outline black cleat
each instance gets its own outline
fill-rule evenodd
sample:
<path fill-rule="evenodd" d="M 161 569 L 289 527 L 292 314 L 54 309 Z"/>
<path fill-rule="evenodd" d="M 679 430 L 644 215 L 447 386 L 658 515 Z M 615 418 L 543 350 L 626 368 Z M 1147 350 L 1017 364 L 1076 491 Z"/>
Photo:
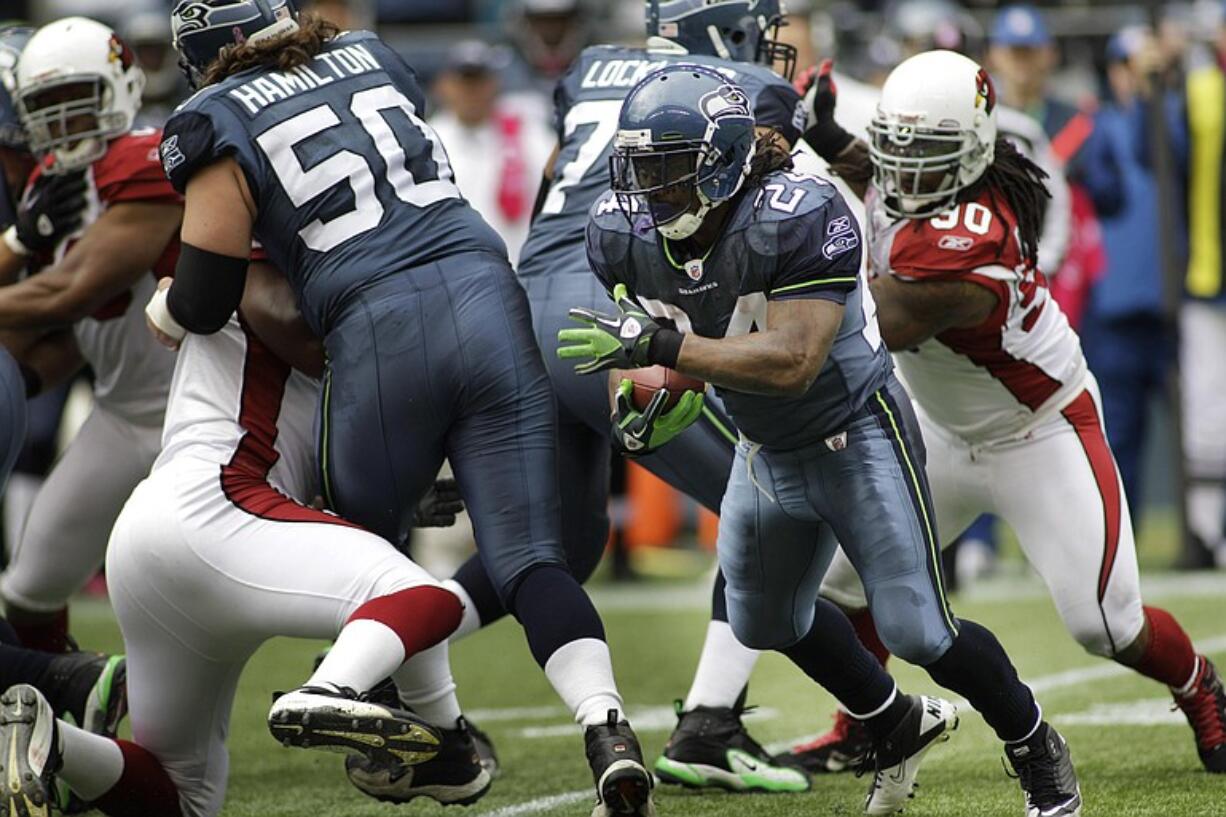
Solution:
<path fill-rule="evenodd" d="M 907 713 L 888 736 L 874 742 L 873 749 L 866 758 L 866 764 L 871 759 L 874 765 L 873 780 L 865 800 L 865 813 L 873 816 L 900 813 L 914 793 L 916 777 L 924 755 L 939 742 L 947 741 L 958 725 L 957 711 L 953 704 L 943 699 L 926 696 L 908 696 L 910 707 Z"/>
<path fill-rule="evenodd" d="M 839 710 L 834 717 L 834 728 L 811 742 L 795 746 L 790 750 L 775 757 L 775 763 L 801 768 L 812 774 L 835 773 L 854 770 L 860 766 L 872 747 L 872 736 L 862 722 Z"/>
<path fill-rule="evenodd" d="M 1200 761 L 1208 772 L 1221 774 L 1226 772 L 1226 689 L 1212 662 L 1204 656 L 1198 656 L 1199 670 L 1191 690 L 1185 695 L 1175 695 L 1176 705 L 1183 711 L 1194 732 Z"/>
<path fill-rule="evenodd" d="M 126 681 L 126 663 L 123 656 L 108 656 L 100 653 L 70 652 L 54 657 L 46 673 L 38 685 L 59 717 L 90 732 L 110 738 L 116 737 L 120 723 L 127 712 Z M 61 781 L 57 781 L 56 797 L 63 813 L 67 815 L 81 813 L 89 809 L 89 805 L 74 793 Z"/>
<path fill-rule="evenodd" d="M 0 698 L 0 808 L 0 817 L 49 817 L 55 790 L 55 773 L 61 762 L 58 733 L 55 715 L 43 695 L 32 686 L 23 684 L 11 687 Z"/>
<path fill-rule="evenodd" d="M 365 695 L 359 695 L 350 689 L 335 690 L 313 687 L 304 687 L 276 696 L 268 717 L 269 729 L 274 738 L 284 745 L 362 755 L 373 760 L 389 764 L 415 765 L 431 759 L 438 753 L 441 741 L 438 730 L 411 712 L 373 702 Z"/>
<path fill-rule="evenodd" d="M 742 707 L 718 708 L 698 706 L 688 712 L 682 711 L 682 701 L 675 701 L 679 723 L 670 737 L 662 755 L 655 761 L 654 770 L 660 782 L 695 788 L 722 788 L 730 791 L 781 792 L 800 792 L 810 789 L 810 780 L 802 770 L 777 763 L 747 732 L 741 720 Z"/>
<path fill-rule="evenodd" d="M 501 771 L 495 746 L 488 734 L 478 727 L 470 723 L 465 718 L 465 723 L 474 743 L 478 757 L 483 768 L 489 773 L 490 777 L 496 779 Z"/>
<path fill-rule="evenodd" d="M 1005 752 L 1025 794 L 1027 817 L 1080 817 L 1082 801 L 1078 782 L 1066 742 L 1054 728 L 1044 721 L 1029 739 L 1021 743 L 1005 745 Z"/>
<path fill-rule="evenodd" d="M 634 817 L 654 817 L 655 809 L 651 794 L 653 780 L 643 763 L 642 753 L 636 736 L 628 723 L 619 719 L 619 710 L 609 709 L 606 723 L 587 727 L 584 738 L 586 754 L 596 785 L 597 801 L 591 817 L 609 817 L 613 815 L 630 815 Z"/>
<path fill-rule="evenodd" d="M 351 783 L 366 795 L 383 802 L 406 803 L 419 797 L 427 797 L 443 805 L 470 805 L 485 795 L 491 786 L 491 776 L 481 763 L 471 729 L 464 718 L 460 718 L 455 729 L 439 729 L 442 739 L 436 757 L 412 767 L 399 763 L 389 764 L 352 756 L 346 759 L 346 773 Z"/>

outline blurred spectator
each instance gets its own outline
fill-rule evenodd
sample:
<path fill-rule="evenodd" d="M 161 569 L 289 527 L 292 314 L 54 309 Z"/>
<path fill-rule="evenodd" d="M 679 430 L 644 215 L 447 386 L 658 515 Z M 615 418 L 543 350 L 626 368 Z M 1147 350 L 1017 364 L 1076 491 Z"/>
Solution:
<path fill-rule="evenodd" d="M 544 120 L 526 119 L 521 113 L 499 105 L 500 72 L 505 69 L 509 57 L 502 51 L 477 40 L 460 42 L 452 50 L 447 65 L 433 88 L 441 109 L 429 120 L 447 149 L 461 193 L 505 240 L 513 264 L 527 233 L 536 187 L 555 140 Z"/>
<path fill-rule="evenodd" d="M 548 123 L 552 115 L 552 94 L 557 81 L 591 39 L 594 11 L 585 0 L 512 0 L 508 3 L 506 25 L 514 57 L 502 76 L 505 105 L 518 109 L 525 118 Z"/>
<path fill-rule="evenodd" d="M 1141 461 L 1154 397 L 1163 395 L 1174 343 L 1164 320 L 1162 261 L 1154 227 L 1159 223 L 1157 185 L 1145 154 L 1148 123 L 1145 109 L 1138 101 L 1138 87 L 1146 79 L 1139 75 L 1135 57 L 1150 39 L 1146 28 L 1132 27 L 1115 34 L 1107 46 L 1107 88 L 1109 99 L 1095 118 L 1096 130 L 1119 177 L 1118 208 L 1102 213 L 1101 224 L 1106 261 L 1104 274 L 1092 287 L 1081 333 L 1084 352 L 1100 386 L 1107 434 L 1117 461 L 1135 526 L 1142 508 Z"/>
<path fill-rule="evenodd" d="M 178 64 L 178 56 L 172 45 L 169 13 L 150 10 L 137 13 L 125 21 L 119 33 L 135 53 L 146 79 L 136 124 L 141 127 L 161 127 L 174 109 L 189 94 L 186 79 Z"/>
<path fill-rule="evenodd" d="M 1226 132 L 1226 27 L 1220 23 L 1205 58 L 1188 66 L 1172 121 L 1171 147 L 1176 157 L 1182 188 L 1180 197 L 1187 220 L 1188 253 L 1185 283 L 1187 297 L 1180 312 L 1180 343 L 1184 444 L 1189 481 L 1187 504 L 1189 527 L 1198 546 L 1188 567 L 1211 565 L 1215 552 L 1219 565 L 1226 566 L 1226 399 L 1226 297 L 1223 237 L 1226 226 L 1223 194 L 1225 190 L 1223 154 Z M 1166 106 L 1167 99 L 1157 94 L 1153 81 L 1174 72 L 1169 66 L 1180 43 L 1168 34 L 1154 46 L 1143 48 L 1135 59 L 1145 78 L 1140 92 Z"/>
<path fill-rule="evenodd" d="M 316 14 L 339 27 L 342 31 L 363 30 L 372 30 L 375 25 L 375 7 L 372 0 L 307 0 L 298 4 L 301 11 Z"/>

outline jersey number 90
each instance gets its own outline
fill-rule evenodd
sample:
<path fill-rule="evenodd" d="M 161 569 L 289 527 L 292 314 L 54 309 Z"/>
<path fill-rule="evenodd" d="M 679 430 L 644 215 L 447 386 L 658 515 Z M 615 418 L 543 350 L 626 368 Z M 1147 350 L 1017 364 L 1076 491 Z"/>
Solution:
<path fill-rule="evenodd" d="M 299 209 L 344 181 L 348 183 L 353 193 L 353 209 L 326 220 L 317 217 L 297 232 L 308 248 L 323 253 L 354 237 L 377 227 L 385 211 L 376 190 L 374 170 L 364 154 L 343 148 L 308 169 L 303 167 L 294 146 L 343 122 L 332 105 L 325 103 L 296 115 L 264 131 L 255 140 L 266 155 L 289 199 Z M 416 113 L 413 103 L 392 85 L 386 84 L 356 92 L 351 96 L 348 111 L 365 131 L 386 166 L 386 180 L 401 202 L 423 208 L 447 198 L 461 198 L 446 152 L 434 131 Z M 383 115 L 384 111 L 401 110 L 414 128 L 408 145 L 400 141 Z"/>

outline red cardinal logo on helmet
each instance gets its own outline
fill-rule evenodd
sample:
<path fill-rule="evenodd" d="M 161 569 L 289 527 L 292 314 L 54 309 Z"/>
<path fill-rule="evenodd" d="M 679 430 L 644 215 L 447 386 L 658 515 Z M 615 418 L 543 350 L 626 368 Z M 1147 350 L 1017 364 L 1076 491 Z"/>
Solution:
<path fill-rule="evenodd" d="M 117 34 L 112 34 L 109 43 L 110 49 L 109 60 L 113 62 L 119 62 L 121 66 L 122 70 L 126 71 L 132 67 L 135 62 L 135 57 L 134 53 L 126 43 Z"/>
<path fill-rule="evenodd" d="M 996 102 L 996 95 L 993 83 L 986 69 L 980 68 L 976 78 L 976 95 L 975 106 L 978 107 L 983 104 L 985 113 L 990 114 L 994 109 Z"/>

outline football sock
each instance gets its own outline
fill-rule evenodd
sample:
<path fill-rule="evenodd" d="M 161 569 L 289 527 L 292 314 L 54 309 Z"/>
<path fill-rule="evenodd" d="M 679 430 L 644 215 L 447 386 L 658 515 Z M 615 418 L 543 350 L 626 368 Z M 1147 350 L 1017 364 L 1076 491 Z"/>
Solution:
<path fill-rule="evenodd" d="M 820 598 L 816 605 L 814 621 L 805 637 L 781 651 L 807 675 L 832 694 L 851 713 L 876 713 L 895 693 L 895 683 L 878 661 L 860 644 L 848 619 L 834 604 Z"/>
<path fill-rule="evenodd" d="M 848 715 L 854 719 L 861 722 L 875 739 L 881 739 L 887 737 L 901 721 L 911 707 L 910 698 L 898 692 L 896 685 L 887 700 L 874 711 L 864 714 L 860 714 L 848 711 Z"/>
<path fill-rule="evenodd" d="M 602 639 L 582 638 L 563 645 L 547 659 L 544 668 L 547 679 L 574 715 L 576 722 L 585 727 L 606 723 L 608 709 L 616 709 L 625 717 L 624 707 L 614 680 L 609 647 Z"/>
<path fill-rule="evenodd" d="M 1004 742 L 1018 742 L 1031 735 L 1041 719 L 1041 713 L 1030 689 L 1021 682 L 1011 661 L 994 635 L 985 628 L 972 621 L 961 619 L 959 633 L 948 650 L 940 658 L 924 667 L 936 683 L 965 697 Z"/>
<path fill-rule="evenodd" d="M 458 625 L 462 614 L 461 603 L 454 594 L 437 586 L 415 586 L 373 599 L 355 610 L 307 684 L 313 686 L 349 687 L 360 692 L 368 690 L 393 673 L 408 658 L 443 641 Z"/>
<path fill-rule="evenodd" d="M 498 592 L 491 581 L 478 555 L 473 555 L 458 568 L 451 580 L 458 584 L 465 590 L 466 596 L 471 605 L 466 600 L 466 607 L 471 606 L 475 612 L 482 626 L 488 626 L 506 615 L 508 611 L 504 606 Z"/>
<path fill-rule="evenodd" d="M 60 720 L 58 726 L 63 763 L 59 776 L 83 800 L 92 801 L 112 789 L 122 776 L 124 769 L 124 757 L 119 745 L 113 740 L 83 730 Z"/>
<path fill-rule="evenodd" d="M 561 646 L 581 639 L 606 640 L 603 624 L 589 597 L 564 566 L 553 564 L 545 564 L 531 568 L 521 580 L 510 599 L 509 608 L 523 627 L 532 655 L 542 668 Z"/>
<path fill-rule="evenodd" d="M 852 624 L 858 639 L 865 647 L 884 667 L 887 663 L 891 653 L 885 646 L 880 637 L 870 611 L 867 608 L 856 612 L 847 613 L 848 618 Z"/>
<path fill-rule="evenodd" d="M 706 636 L 695 675 L 684 705 L 686 712 L 697 706 L 720 708 L 731 708 L 747 683 L 760 653 L 741 644 L 735 637 L 729 624 L 725 621 L 712 620 L 708 626 Z"/>
<path fill-rule="evenodd" d="M 726 623 L 728 620 L 726 594 L 726 580 L 721 570 L 717 569 L 712 595 L 712 605 L 711 620 L 714 622 L 722 622 Z"/>
<path fill-rule="evenodd" d="M 177 789 L 156 757 L 143 747 L 125 740 L 115 740 L 115 744 L 122 754 L 122 774 L 112 788 L 97 798 L 92 804 L 94 808 L 112 817 L 181 817 L 182 813 Z M 71 780 L 65 776 L 65 782 L 72 786 Z"/>
<path fill-rule="evenodd" d="M 454 593 L 460 600 L 464 607 L 460 624 L 448 639 L 453 643 L 478 630 L 483 626 L 478 607 L 463 585 L 455 579 L 447 579 L 441 583 L 447 589 Z"/>
<path fill-rule="evenodd" d="M 397 688 L 401 702 L 434 726 L 453 730 L 462 713 L 456 694 L 456 687 L 449 665 L 449 645 L 446 640 L 429 649 L 422 651 L 403 664 L 392 676 Z"/>
<path fill-rule="evenodd" d="M 50 690 L 45 682 L 45 678 L 55 656 L 54 654 L 6 644 L 0 644 L 0 689 L 7 689 L 13 685 L 25 683 L 36 687 L 46 696 L 56 712 L 61 712 L 64 707 L 58 697 L 51 694 L 56 690 Z"/>
<path fill-rule="evenodd" d="M 1189 638 L 1177 621 L 1165 610 L 1148 606 L 1143 609 L 1149 632 L 1149 638 L 1141 658 L 1133 667 L 1139 673 L 1176 689 L 1184 687 L 1195 673 L 1197 660 L 1195 651 Z"/>
<path fill-rule="evenodd" d="M 52 612 L 39 612 L 26 610 L 10 604 L 7 609 L 9 623 L 19 638 L 22 646 L 32 649 L 56 653 L 65 653 L 69 649 L 68 630 L 68 608 Z"/>

